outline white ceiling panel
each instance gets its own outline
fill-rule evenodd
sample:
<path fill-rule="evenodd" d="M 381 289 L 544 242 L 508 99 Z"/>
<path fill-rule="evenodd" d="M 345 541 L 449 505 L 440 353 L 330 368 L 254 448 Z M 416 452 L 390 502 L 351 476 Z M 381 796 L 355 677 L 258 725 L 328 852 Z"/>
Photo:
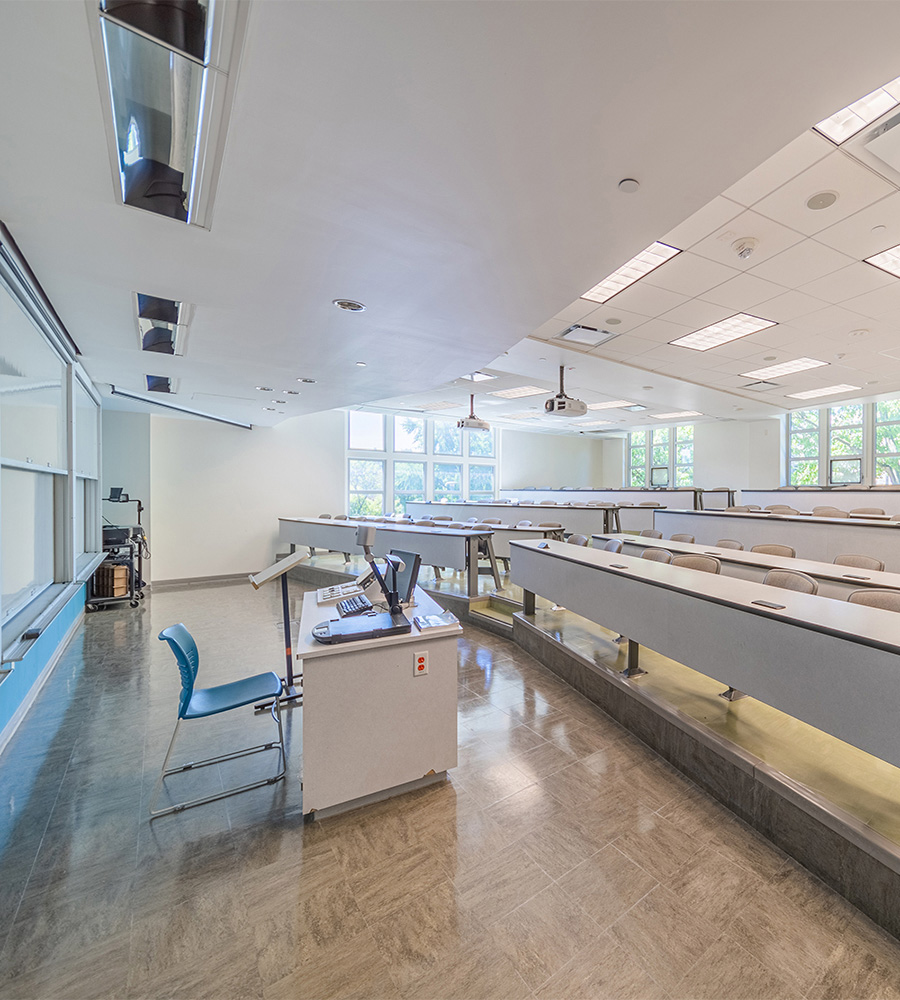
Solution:
<path fill-rule="evenodd" d="M 633 312 L 653 316 L 659 315 L 688 300 L 689 296 L 685 294 L 680 294 L 648 284 L 643 281 L 638 281 L 612 298 L 605 306 L 614 310 L 621 308 Z"/>
<path fill-rule="evenodd" d="M 802 286 L 798 290 L 833 304 L 840 303 L 897 281 L 898 279 L 879 269 L 862 262 L 854 262 L 848 266 Z"/>
<path fill-rule="evenodd" d="M 753 273 L 759 277 L 797 288 L 816 279 L 848 266 L 853 262 L 851 257 L 811 240 L 807 240 L 800 244 L 796 244 L 767 260 L 754 266 Z"/>
<path fill-rule="evenodd" d="M 749 273 L 741 273 L 736 277 L 704 292 L 699 297 L 703 300 L 737 312 L 751 311 L 754 306 L 784 293 L 787 289 L 783 286 L 757 277 Z"/>
<path fill-rule="evenodd" d="M 745 211 L 692 247 L 692 252 L 743 271 L 747 271 L 801 241 L 802 235 L 772 220 L 751 211 Z M 736 241 L 749 237 L 758 240 L 759 244 L 748 259 L 741 260 L 733 246 Z"/>
<path fill-rule="evenodd" d="M 756 314 L 780 324 L 790 323 L 797 318 L 820 309 L 825 305 L 824 301 L 794 290 L 792 290 L 758 304 Z"/>
<path fill-rule="evenodd" d="M 631 356 L 638 356 L 658 346 L 657 342 L 630 335 L 624 335 L 590 350 L 590 354 L 618 359 L 626 359 Z"/>
<path fill-rule="evenodd" d="M 754 210 L 809 236 L 846 218 L 894 192 L 893 186 L 857 161 L 836 150 L 755 204 Z M 834 192 L 838 197 L 830 207 L 819 210 L 810 210 L 805 203 L 811 196 L 823 192 Z"/>
<path fill-rule="evenodd" d="M 740 274 L 738 270 L 686 251 L 673 258 L 642 279 L 646 284 L 692 296 L 696 296 Z"/>
<path fill-rule="evenodd" d="M 727 318 L 731 314 L 721 307 L 699 299 L 692 299 L 668 311 L 663 315 L 666 320 L 690 327 L 691 331 L 695 331 Z"/>
<path fill-rule="evenodd" d="M 742 213 L 742 206 L 726 198 L 720 196 L 711 201 L 662 237 L 660 241 L 681 250 L 687 250 L 696 243 L 722 227 L 731 220 Z"/>
<path fill-rule="evenodd" d="M 750 207 L 792 178 L 829 154 L 834 148 L 832 143 L 811 130 L 807 130 L 798 137 L 724 192 L 724 196 L 746 207 Z"/>
<path fill-rule="evenodd" d="M 637 327 L 647 322 L 650 316 L 627 311 L 623 309 L 612 309 L 604 305 L 599 307 L 584 317 L 581 322 L 585 325 L 598 329 L 607 329 L 618 334 L 630 333 Z"/>
<path fill-rule="evenodd" d="M 893 283 L 851 299 L 844 303 L 845 307 L 866 316 L 877 318 L 900 312 L 900 279 L 894 279 Z"/>
<path fill-rule="evenodd" d="M 900 243 L 900 193 L 895 192 L 838 223 L 818 233 L 816 237 L 817 241 L 826 244 L 859 260 L 864 259 Z"/>
<path fill-rule="evenodd" d="M 869 321 L 863 314 L 841 306 L 830 306 L 796 319 L 791 325 L 802 337 L 811 334 L 830 335 L 834 334 L 849 335 L 850 331 L 866 327 Z M 851 304 L 859 300 L 851 300 Z"/>
<path fill-rule="evenodd" d="M 579 298 L 565 308 L 554 314 L 553 319 L 557 321 L 560 325 L 560 331 L 564 330 L 571 324 L 580 322 L 582 318 L 592 312 L 596 307 L 596 303 L 592 302 L 588 300 Z"/>
<path fill-rule="evenodd" d="M 660 343 L 668 343 L 693 331 L 691 327 L 681 324 L 677 324 L 663 318 L 655 318 L 636 328 L 634 332 L 636 336 Z"/>

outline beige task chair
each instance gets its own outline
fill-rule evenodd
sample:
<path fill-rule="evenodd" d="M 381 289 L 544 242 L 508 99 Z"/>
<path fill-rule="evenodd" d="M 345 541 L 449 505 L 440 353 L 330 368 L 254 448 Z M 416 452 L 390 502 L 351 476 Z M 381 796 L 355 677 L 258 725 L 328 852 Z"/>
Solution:
<path fill-rule="evenodd" d="M 588 537 L 582 534 L 572 534 L 565 540 L 569 544 L 586 547 L 589 545 L 589 541 Z"/>
<path fill-rule="evenodd" d="M 346 514 L 335 514 L 333 518 L 335 520 L 349 520 L 349 516 Z"/>
<path fill-rule="evenodd" d="M 640 502 L 639 506 L 646 507 L 652 507 L 657 508 L 665 506 L 659 502 L 653 501 L 643 501 L 645 502 Z"/>
<path fill-rule="evenodd" d="M 454 520 L 452 515 L 432 515 L 430 518 L 436 522 L 439 521 L 445 522 Z"/>
<path fill-rule="evenodd" d="M 834 557 L 833 564 L 876 571 L 884 571 L 885 563 L 877 558 L 865 555 L 847 554 L 842 554 Z"/>
<path fill-rule="evenodd" d="M 488 525 L 498 525 L 502 523 L 501 518 L 485 518 L 481 523 Z"/>
<path fill-rule="evenodd" d="M 746 506 L 742 505 L 736 505 L 732 506 L 728 506 L 724 508 L 725 512 L 749 512 L 750 508 Z"/>
<path fill-rule="evenodd" d="M 532 521 L 528 520 L 519 520 L 513 527 L 520 528 L 526 528 L 532 526 Z"/>
<path fill-rule="evenodd" d="M 618 539 L 610 539 L 602 546 L 603 550 L 617 554 L 617 553 L 621 553 L 623 545 L 622 541 Z"/>
<path fill-rule="evenodd" d="M 647 548 L 642 553 L 640 558 L 650 561 L 660 562 L 667 564 L 671 563 L 673 559 L 673 555 L 671 551 L 661 548 Z"/>
<path fill-rule="evenodd" d="M 757 553 L 793 558 L 797 556 L 794 548 L 789 546 L 775 543 L 766 543 L 753 546 L 750 551 Z"/>
<path fill-rule="evenodd" d="M 848 597 L 848 602 L 874 608 L 896 612 L 900 612 L 900 591 L 881 589 L 863 589 L 852 592 Z"/>
<path fill-rule="evenodd" d="M 725 538 L 724 539 L 720 539 L 715 543 L 717 547 L 734 550 L 743 551 L 744 547 L 743 544 L 736 540 Z"/>
<path fill-rule="evenodd" d="M 436 522 L 429 519 L 423 520 L 418 520 L 414 522 L 415 526 L 419 526 L 432 527 L 436 526 Z"/>
<path fill-rule="evenodd" d="M 671 562 L 672 565 L 708 573 L 716 574 L 720 574 L 721 568 L 721 563 L 717 558 L 703 554 L 685 554 L 675 556 Z"/>
<path fill-rule="evenodd" d="M 849 517 L 861 517 L 863 518 L 869 515 L 884 515 L 885 511 L 881 508 L 869 507 L 862 507 L 849 510 Z"/>
<path fill-rule="evenodd" d="M 655 529 L 643 529 L 640 533 L 640 537 L 648 537 L 658 539 L 662 539 L 662 532 Z"/>
<path fill-rule="evenodd" d="M 681 542 L 693 544 L 695 541 L 695 536 L 691 534 L 683 533 L 675 534 L 670 536 L 670 540 L 678 542 Z"/>

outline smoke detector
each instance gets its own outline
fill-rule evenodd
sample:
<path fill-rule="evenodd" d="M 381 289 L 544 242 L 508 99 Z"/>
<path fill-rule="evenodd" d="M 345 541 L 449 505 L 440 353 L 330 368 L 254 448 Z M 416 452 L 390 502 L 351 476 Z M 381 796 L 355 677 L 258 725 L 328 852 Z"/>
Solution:
<path fill-rule="evenodd" d="M 759 240 L 752 237 L 744 237 L 734 241 L 731 245 L 732 249 L 741 260 L 745 260 L 751 256 L 759 244 Z"/>

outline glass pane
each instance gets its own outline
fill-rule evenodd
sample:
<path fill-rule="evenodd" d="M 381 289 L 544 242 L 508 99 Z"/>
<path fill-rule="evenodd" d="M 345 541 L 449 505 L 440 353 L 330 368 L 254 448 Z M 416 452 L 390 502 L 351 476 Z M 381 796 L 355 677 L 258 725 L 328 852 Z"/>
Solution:
<path fill-rule="evenodd" d="M 2 428 L 2 454 L 4 458 L 30 462 L 39 466 L 61 468 L 66 467 L 65 424 L 63 402 L 63 364 L 4 288 L 0 286 L 0 424 Z"/>
<path fill-rule="evenodd" d="M 426 449 L 425 436 L 425 419 L 406 416 L 394 416 L 394 452 L 405 452 L 424 453 Z"/>
<path fill-rule="evenodd" d="M 791 463 L 790 474 L 790 485 L 817 485 L 819 480 L 818 465 L 818 461 L 800 461 Z"/>
<path fill-rule="evenodd" d="M 461 438 L 461 432 L 452 421 L 434 420 L 434 453 L 440 455 L 462 455 Z"/>
<path fill-rule="evenodd" d="M 900 484 L 900 457 L 892 457 L 888 458 L 880 458 L 876 460 L 876 483 L 883 485 L 890 484 Z"/>
<path fill-rule="evenodd" d="M 646 431 L 642 430 L 638 431 L 632 431 L 630 435 L 630 443 L 632 447 L 643 447 L 646 443 Z"/>
<path fill-rule="evenodd" d="M 2 597 L 3 619 L 7 619 L 53 582 L 53 488 L 54 476 L 4 467 L 0 472 L 0 507 L 4 513 L 0 525 L 0 562 L 2 566 Z"/>
<path fill-rule="evenodd" d="M 469 467 L 469 494 L 476 492 L 489 493 L 493 494 L 494 484 L 494 467 L 486 465 L 473 465 Z"/>
<path fill-rule="evenodd" d="M 669 474 L 667 466 L 655 466 L 651 468 L 651 486 L 669 486 Z"/>
<path fill-rule="evenodd" d="M 409 492 L 424 493 L 425 487 L 425 464 L 421 462 L 406 462 L 394 461 L 394 492 Z"/>
<path fill-rule="evenodd" d="M 369 460 L 349 459 L 349 491 L 373 491 L 384 492 L 384 461 Z"/>
<path fill-rule="evenodd" d="M 349 411 L 349 448 L 355 450 L 372 450 L 383 451 L 385 447 L 384 424 L 384 416 L 380 414 L 358 411 Z"/>
<path fill-rule="evenodd" d="M 692 466 L 676 466 L 675 473 L 675 486 L 693 486 L 693 470 Z"/>
<path fill-rule="evenodd" d="M 633 447 L 631 450 L 631 466 L 634 467 L 638 466 L 643 467 L 646 461 L 646 448 L 642 447 Z"/>
<path fill-rule="evenodd" d="M 95 478 L 98 474 L 98 433 L 99 409 L 87 392 L 76 379 L 76 402 L 75 425 L 76 429 L 75 452 L 75 470 L 78 475 Z"/>
<path fill-rule="evenodd" d="M 425 498 L 423 493 L 419 494 L 409 494 L 395 495 L 394 506 L 395 513 L 405 515 L 408 501 L 423 501 Z"/>
<path fill-rule="evenodd" d="M 75 495 L 75 549 L 76 557 L 85 552 L 85 527 L 86 519 L 85 514 L 87 507 L 86 508 L 85 488 L 88 482 L 83 479 L 76 480 Z"/>
<path fill-rule="evenodd" d="M 646 486 L 646 478 L 645 469 L 642 465 L 641 467 L 633 467 L 631 471 L 631 475 L 630 486 L 637 488 L 642 488 Z"/>
<path fill-rule="evenodd" d="M 434 463 L 434 489 L 435 499 L 442 499 L 444 495 L 457 497 L 461 496 L 462 482 L 462 466 L 457 464 Z"/>
<path fill-rule="evenodd" d="M 694 425 L 682 425 L 676 428 L 676 438 L 679 443 L 689 441 L 693 441 L 694 429 Z"/>
<path fill-rule="evenodd" d="M 811 432 L 796 433 L 790 436 L 790 458 L 814 457 L 818 457 L 819 445 L 819 441 L 818 432 Z"/>
<path fill-rule="evenodd" d="M 651 456 L 651 463 L 654 467 L 667 466 L 669 459 L 669 449 L 668 445 L 653 445 Z"/>
<path fill-rule="evenodd" d="M 856 458 L 854 459 L 838 459 L 830 461 L 830 481 L 833 483 L 857 483 L 861 482 L 862 475 L 861 464 L 861 459 Z"/>
<path fill-rule="evenodd" d="M 819 410 L 809 410 L 805 411 L 795 411 L 790 414 L 790 427 L 791 431 L 815 429 L 819 427 Z"/>
<path fill-rule="evenodd" d="M 888 454 L 900 452 L 900 424 L 886 424 L 876 426 L 876 454 Z"/>
<path fill-rule="evenodd" d="M 693 461 L 693 442 L 683 443 L 678 443 L 676 451 L 676 462 L 683 465 L 692 465 Z"/>
<path fill-rule="evenodd" d="M 670 438 L 670 428 L 657 428 L 652 431 L 652 441 L 653 445 L 668 445 Z"/>
<path fill-rule="evenodd" d="M 863 419 L 863 409 L 862 404 L 847 404 L 845 405 L 835 406 L 830 408 L 830 422 L 832 427 L 861 424 Z"/>
<path fill-rule="evenodd" d="M 379 493 L 366 494 L 360 493 L 350 494 L 348 509 L 348 514 L 352 516 L 357 515 L 379 515 L 384 513 L 384 501 L 383 494 Z"/>
<path fill-rule="evenodd" d="M 894 399 L 880 402 L 876 404 L 876 421 L 889 421 L 896 420 L 900 421 L 900 399 Z"/>
<path fill-rule="evenodd" d="M 494 457 L 494 435 L 492 430 L 473 430 L 468 432 L 468 454 L 472 457 Z"/>
<path fill-rule="evenodd" d="M 861 427 L 852 428 L 848 427 L 836 427 L 831 430 L 831 455 L 860 455 L 863 450 L 863 431 Z"/>

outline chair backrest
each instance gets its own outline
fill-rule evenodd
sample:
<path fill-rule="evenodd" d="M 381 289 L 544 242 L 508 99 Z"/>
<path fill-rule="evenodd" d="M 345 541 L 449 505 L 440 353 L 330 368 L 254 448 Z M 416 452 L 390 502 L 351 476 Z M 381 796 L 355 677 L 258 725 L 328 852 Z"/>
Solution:
<path fill-rule="evenodd" d="M 670 536 L 670 540 L 678 542 L 694 543 L 696 537 L 692 534 L 680 533 L 678 534 L 674 534 Z"/>
<path fill-rule="evenodd" d="M 797 556 L 794 548 L 789 546 L 775 543 L 766 543 L 753 546 L 750 552 L 794 558 Z"/>
<path fill-rule="evenodd" d="M 432 520 L 437 521 L 452 521 L 453 517 L 450 515 L 432 515 Z"/>
<path fill-rule="evenodd" d="M 847 554 L 842 554 L 834 557 L 833 564 L 878 571 L 884 571 L 885 563 L 877 558 L 865 555 Z"/>
<path fill-rule="evenodd" d="M 589 541 L 588 537 L 582 534 L 572 534 L 565 540 L 570 544 L 581 546 L 587 546 Z"/>
<path fill-rule="evenodd" d="M 640 536 L 654 538 L 658 539 L 662 539 L 662 532 L 655 529 L 644 529 L 640 531 Z"/>
<path fill-rule="evenodd" d="M 732 506 L 728 506 L 724 508 L 726 512 L 749 512 L 749 507 L 741 505 L 734 505 Z"/>
<path fill-rule="evenodd" d="M 519 520 L 515 525 L 515 527 L 531 527 L 533 523 L 529 520 Z"/>
<path fill-rule="evenodd" d="M 433 520 L 418 520 L 413 523 L 417 526 L 437 526 Z M 478 519 L 473 518 L 472 521 L 476 521 Z"/>
<path fill-rule="evenodd" d="M 789 512 L 796 513 L 796 510 L 788 505 L 782 504 L 774 504 L 772 505 L 767 505 L 764 509 L 770 512 Z"/>
<path fill-rule="evenodd" d="M 642 553 L 641 558 L 650 561 L 655 561 L 665 563 L 671 563 L 674 555 L 668 550 L 660 548 L 647 548 Z"/>
<path fill-rule="evenodd" d="M 895 521 L 896 521 L 900 520 L 900 514 L 893 514 L 895 515 L 891 515 L 890 520 Z"/>
<path fill-rule="evenodd" d="M 876 589 L 862 589 L 852 592 L 848 597 L 848 602 L 889 611 L 900 612 L 900 591 Z"/>
<path fill-rule="evenodd" d="M 319 515 L 318 514 L 319 519 L 331 519 L 332 515 L 329 513 L 323 513 Z"/>
<path fill-rule="evenodd" d="M 558 503 L 554 500 L 545 499 L 540 501 L 540 505 L 555 505 Z"/>
<path fill-rule="evenodd" d="M 447 528 L 458 529 L 469 527 L 462 522 L 456 521 L 452 521 L 450 522 L 446 522 L 443 526 Z"/>
<path fill-rule="evenodd" d="M 615 553 L 620 553 L 622 550 L 622 542 L 618 539 L 609 539 L 603 546 L 603 550 Z"/>
<path fill-rule="evenodd" d="M 812 511 L 812 516 L 835 518 L 849 518 L 849 512 L 830 506 L 815 506 Z"/>
<path fill-rule="evenodd" d="M 536 502 L 535 501 L 530 499 L 524 499 L 526 500 L 522 500 L 518 501 L 519 505 L 532 505 Z"/>
<path fill-rule="evenodd" d="M 502 523 L 500 518 L 486 518 L 481 522 L 484 524 L 496 524 L 498 525 Z"/>
<path fill-rule="evenodd" d="M 881 508 L 869 507 L 854 508 L 849 512 L 851 516 L 859 516 L 873 514 L 880 515 L 884 515 L 885 511 Z"/>
<path fill-rule="evenodd" d="M 758 511 L 762 509 L 759 504 L 745 504 L 746 509 L 749 511 Z"/>
<path fill-rule="evenodd" d="M 336 514 L 338 515 L 334 515 L 334 520 L 347 520 L 349 519 L 347 514 Z"/>
<path fill-rule="evenodd" d="M 540 522 L 537 527 L 544 528 L 561 528 L 564 526 L 559 522 Z"/>
<path fill-rule="evenodd" d="M 166 641 L 174 654 L 181 676 L 182 690 L 179 702 L 178 718 L 182 718 L 192 697 L 194 685 L 199 665 L 199 654 L 196 642 L 183 624 L 179 623 L 163 630 L 158 637 L 161 641 Z"/>
<path fill-rule="evenodd" d="M 818 586 L 815 580 L 806 574 L 791 570 L 770 569 L 764 578 L 763 583 L 770 586 L 812 595 L 817 594 Z"/>
<path fill-rule="evenodd" d="M 721 564 L 719 560 L 714 557 L 703 554 L 684 554 L 682 555 L 677 555 L 671 560 L 672 565 L 708 573 L 719 574 L 721 569 Z"/>
<path fill-rule="evenodd" d="M 470 524 L 474 524 L 478 523 L 479 519 L 476 517 L 471 517 L 466 520 L 466 523 Z"/>
<path fill-rule="evenodd" d="M 743 544 L 736 540 L 724 538 L 726 539 L 720 539 L 716 542 L 716 546 L 721 548 L 737 550 L 743 550 Z"/>
<path fill-rule="evenodd" d="M 659 507 L 664 506 L 660 502 L 650 501 L 643 501 L 645 502 L 640 502 L 639 506 L 650 507 Z"/>

